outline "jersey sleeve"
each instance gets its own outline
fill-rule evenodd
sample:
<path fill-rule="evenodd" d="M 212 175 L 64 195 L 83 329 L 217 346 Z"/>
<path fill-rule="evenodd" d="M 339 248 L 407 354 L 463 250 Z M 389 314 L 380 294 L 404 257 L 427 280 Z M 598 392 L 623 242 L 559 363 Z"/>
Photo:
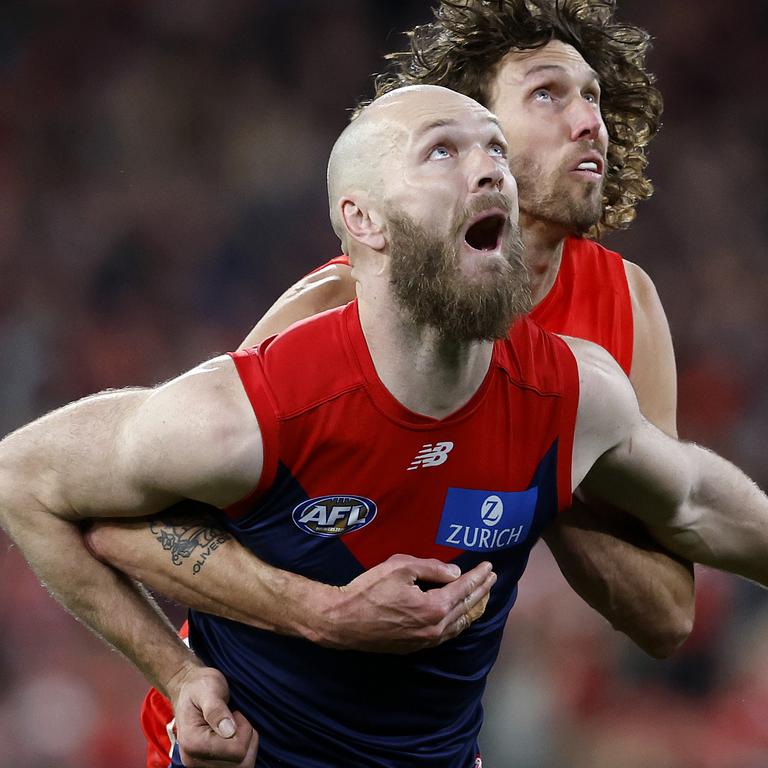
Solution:
<path fill-rule="evenodd" d="M 263 466 L 259 483 L 252 493 L 224 510 L 228 517 L 236 518 L 249 508 L 253 500 L 261 496 L 273 483 L 277 470 L 279 450 L 279 433 L 275 402 L 265 378 L 259 346 L 230 353 L 259 425 L 263 447 Z"/>

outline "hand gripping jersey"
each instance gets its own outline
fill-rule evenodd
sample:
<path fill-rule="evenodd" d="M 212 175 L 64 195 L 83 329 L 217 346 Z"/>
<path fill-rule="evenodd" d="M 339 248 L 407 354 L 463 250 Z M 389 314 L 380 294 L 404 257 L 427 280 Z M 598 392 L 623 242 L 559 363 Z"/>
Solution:
<path fill-rule="evenodd" d="M 530 316 L 548 330 L 591 340 L 606 348 L 615 358 L 628 375 L 631 367 L 633 343 L 632 311 L 629 291 L 621 257 L 590 240 L 570 238 L 565 243 L 560 269 L 554 285 L 544 300 L 535 307 Z M 153 689 L 147 697 L 142 710 L 142 724 L 148 740 L 148 768 L 168 768 L 171 741 L 169 735 L 173 715 L 168 701 Z M 415 469 L 407 470 L 419 478 L 438 469 L 440 458 L 446 449 L 425 439 L 416 449 L 425 452 Z M 343 255 L 327 263 L 349 263 Z M 445 468 L 456 446 L 446 452 Z M 402 542 L 398 541 L 394 552 L 402 552 Z M 341 541 L 350 539 L 351 531 Z M 468 533 L 468 541 L 472 540 L 472 533 Z"/>

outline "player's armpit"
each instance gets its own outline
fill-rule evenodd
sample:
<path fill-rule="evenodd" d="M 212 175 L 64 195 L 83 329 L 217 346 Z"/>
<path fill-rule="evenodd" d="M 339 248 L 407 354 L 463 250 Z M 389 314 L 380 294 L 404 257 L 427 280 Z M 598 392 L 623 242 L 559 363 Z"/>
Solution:
<path fill-rule="evenodd" d="M 326 266 L 304 277 L 285 292 L 270 308 L 242 342 L 239 349 L 255 346 L 270 336 L 280 332 L 295 322 L 350 302 L 355 298 L 355 282 L 351 275 L 351 267 L 345 264 L 334 263 Z"/>
<path fill-rule="evenodd" d="M 588 604 L 606 618 L 616 630 L 623 632 L 645 652 L 657 658 L 667 658 L 688 638 L 693 626 L 695 596 L 691 564 L 670 554 L 651 536 L 643 525 L 623 512 L 592 501 L 589 505 L 575 497 L 573 507 L 558 518 L 545 532 L 544 537 L 568 583 Z"/>

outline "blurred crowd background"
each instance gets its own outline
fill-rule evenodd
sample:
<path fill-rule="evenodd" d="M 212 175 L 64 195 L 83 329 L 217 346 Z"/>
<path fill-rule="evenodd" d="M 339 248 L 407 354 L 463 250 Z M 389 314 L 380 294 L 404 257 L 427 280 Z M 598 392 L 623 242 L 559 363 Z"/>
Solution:
<path fill-rule="evenodd" d="M 293 281 L 339 250 L 328 223 L 324 184 L 326 156 L 357 98 L 370 95 L 370 73 L 381 69 L 383 53 L 403 45 L 400 32 L 430 17 L 430 3 L 363 0 L 4 0 L 0 6 L 0 429 L 3 433 L 64 402 L 103 388 L 153 384 L 216 353 L 234 348 L 271 302 Z M 620 16 L 647 27 L 657 39 L 651 61 L 666 99 L 664 127 L 652 146 L 651 173 L 657 191 L 629 232 L 608 237 L 606 244 L 641 265 L 654 279 L 670 319 L 680 371 L 680 435 L 713 446 L 768 486 L 768 337 L 768 183 L 766 62 L 768 7 L 764 1 L 620 0 Z M 510 619 L 502 656 L 489 690 L 483 746 L 488 768 L 760 768 L 768 766 L 768 604 L 764 592 L 747 583 L 700 570 L 696 631 L 674 659 L 662 663 L 646 658 L 571 594 L 547 552 L 536 551 Z M 136 711 L 145 687 L 140 675 L 65 614 L 41 588 L 6 538 L 0 538 L 0 764 L 8 768 L 137 768 L 144 758 Z M 168 607 L 177 622 L 182 610 Z"/>

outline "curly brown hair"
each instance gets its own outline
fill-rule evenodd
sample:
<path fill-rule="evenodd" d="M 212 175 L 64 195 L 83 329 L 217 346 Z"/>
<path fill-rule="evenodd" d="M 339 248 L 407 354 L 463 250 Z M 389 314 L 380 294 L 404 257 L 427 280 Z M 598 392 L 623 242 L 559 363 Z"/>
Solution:
<path fill-rule="evenodd" d="M 635 219 L 637 202 L 652 196 L 653 186 L 644 174 L 647 164 L 645 148 L 659 128 L 663 103 L 653 75 L 646 70 L 645 61 L 650 45 L 650 35 L 639 27 L 614 20 L 616 0 L 442 0 L 434 12 L 435 21 L 409 31 L 410 50 L 389 54 L 390 70 L 376 77 L 376 97 L 403 85 L 420 84 L 441 85 L 465 94 L 488 106 L 493 82 L 502 59 L 511 49 L 522 50 L 539 48 L 555 38 L 574 47 L 598 74 L 602 92 L 601 109 L 610 139 L 601 220 L 592 234 L 596 236 L 604 229 L 624 229 Z"/>

